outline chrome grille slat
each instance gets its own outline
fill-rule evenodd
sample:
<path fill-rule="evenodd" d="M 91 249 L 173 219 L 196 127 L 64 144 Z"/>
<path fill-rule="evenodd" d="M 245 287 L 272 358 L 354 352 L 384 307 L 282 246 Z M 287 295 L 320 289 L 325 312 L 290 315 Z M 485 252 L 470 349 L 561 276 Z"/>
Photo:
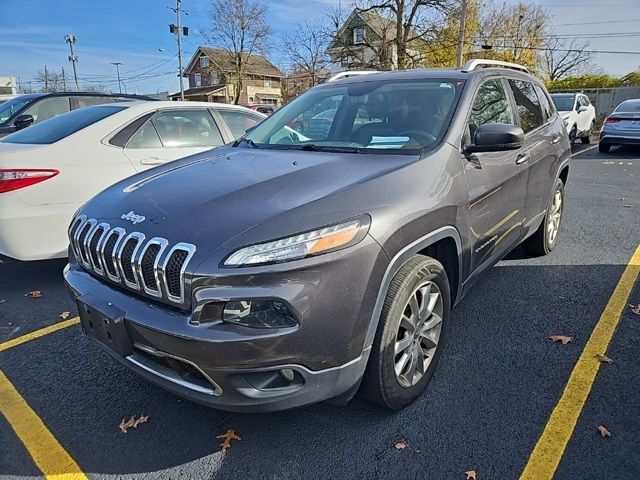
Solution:
<path fill-rule="evenodd" d="M 170 247 L 168 240 L 157 236 L 147 240 L 144 234 L 139 232 L 128 232 L 122 227 L 111 228 L 110 223 L 102 222 L 82 214 L 73 219 L 68 231 L 72 252 L 80 265 L 87 270 L 106 279 L 143 294 L 174 304 L 184 305 L 186 301 L 185 271 L 196 250 L 195 245 L 181 242 Z"/>

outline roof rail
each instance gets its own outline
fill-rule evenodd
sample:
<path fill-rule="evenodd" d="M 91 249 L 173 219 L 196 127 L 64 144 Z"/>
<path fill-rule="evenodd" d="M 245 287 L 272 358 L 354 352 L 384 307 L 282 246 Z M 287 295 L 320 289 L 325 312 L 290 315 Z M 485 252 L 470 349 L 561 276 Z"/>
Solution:
<path fill-rule="evenodd" d="M 375 70 L 367 71 L 357 71 L 353 70 L 355 71 L 344 71 L 337 74 L 331 77 L 326 81 L 331 82 L 345 78 L 356 76 L 371 74 L 375 73 L 379 73 L 379 71 L 373 71 Z"/>
<path fill-rule="evenodd" d="M 506 62 L 497 60 L 479 59 L 472 59 L 467 61 L 462 68 L 462 72 L 470 72 L 475 70 L 479 68 L 488 67 L 488 68 L 495 67 L 506 68 L 521 71 L 526 73 L 530 73 L 529 69 L 525 66 L 514 63 Z"/>

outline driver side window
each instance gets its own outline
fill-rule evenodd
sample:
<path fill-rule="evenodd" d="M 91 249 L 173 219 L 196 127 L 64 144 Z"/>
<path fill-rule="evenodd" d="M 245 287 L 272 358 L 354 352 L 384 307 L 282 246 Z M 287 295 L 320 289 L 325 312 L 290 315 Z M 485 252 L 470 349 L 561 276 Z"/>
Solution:
<path fill-rule="evenodd" d="M 478 90 L 474 99 L 468 121 L 468 130 L 467 132 L 469 143 L 473 143 L 476 131 L 479 126 L 484 124 L 491 123 L 514 124 L 514 118 L 511 103 L 506 94 L 503 83 L 500 79 L 492 79 L 483 83 Z"/>

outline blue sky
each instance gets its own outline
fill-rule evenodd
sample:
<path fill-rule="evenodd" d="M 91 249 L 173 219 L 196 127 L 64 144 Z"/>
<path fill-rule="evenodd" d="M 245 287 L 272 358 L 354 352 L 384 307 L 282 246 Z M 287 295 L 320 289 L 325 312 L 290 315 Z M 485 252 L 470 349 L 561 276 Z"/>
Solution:
<path fill-rule="evenodd" d="M 71 65 L 67 59 L 69 51 L 64 39 L 64 33 L 73 33 L 77 36 L 78 74 L 82 85 L 101 84 L 117 92 L 115 68 L 110 62 L 122 62 L 121 73 L 128 92 L 149 93 L 165 90 L 176 91 L 178 87 L 175 37 L 168 32 L 168 24 L 175 21 L 174 13 L 167 8 L 172 0 L 0 0 L 0 76 L 19 76 L 22 82 L 33 81 L 38 70 L 49 69 L 59 71 L 63 67 L 71 75 Z M 640 0 L 615 0 L 599 2 L 592 0 L 542 0 L 538 2 L 550 10 L 559 33 L 579 34 L 640 31 Z M 279 35 L 294 28 L 301 19 L 321 20 L 327 8 L 337 4 L 340 0 L 264 0 L 268 7 L 268 20 L 275 32 L 273 43 L 277 44 Z M 187 60 L 199 42 L 197 30 L 209 22 L 207 0 L 183 0 L 182 4 L 189 14 L 183 22 L 192 29 L 184 47 Z M 639 68 L 640 55 L 600 54 L 595 60 L 606 73 L 621 74 Z M 640 51 L 640 35 L 614 39 L 598 37 L 591 40 L 592 48 L 602 50 Z M 277 64 L 283 61 L 275 46 L 269 58 Z M 342 0 L 343 7 L 349 7 L 351 0 Z M 584 22 L 592 22 L 587 25 L 565 25 Z"/>

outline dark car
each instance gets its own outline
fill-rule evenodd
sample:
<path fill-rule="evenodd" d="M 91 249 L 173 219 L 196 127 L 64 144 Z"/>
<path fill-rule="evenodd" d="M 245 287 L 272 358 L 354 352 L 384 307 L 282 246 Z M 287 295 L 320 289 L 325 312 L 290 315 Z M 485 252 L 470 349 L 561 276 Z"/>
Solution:
<path fill-rule="evenodd" d="M 65 92 L 57 92 L 53 93 L 45 93 L 25 94 L 0 104 L 0 138 L 28 126 L 76 109 L 92 105 L 138 100 L 153 100 L 152 98 L 143 96 L 121 94 L 115 95 L 103 93 Z"/>
<path fill-rule="evenodd" d="M 416 399 L 426 387 L 441 354 L 452 306 L 462 298 L 481 274 L 521 243 L 536 256 L 551 252 L 557 244 L 570 158 L 569 137 L 542 84 L 523 67 L 476 59 L 458 70 L 421 70 L 378 73 L 330 82 L 313 88 L 286 105 L 230 146 L 182 159 L 132 177 L 104 191 L 80 209 L 70 226 L 70 262 L 63 275 L 78 306 L 83 330 L 118 360 L 150 381 L 189 399 L 222 409 L 245 411 L 272 411 L 327 400 L 344 403 L 359 390 L 364 397 L 387 408 L 400 409 Z M 337 107 L 325 137 L 312 139 L 288 125 L 327 102 L 337 100 Z"/>
<path fill-rule="evenodd" d="M 277 107 L 271 104 L 260 104 L 252 103 L 247 105 L 247 108 L 254 110 L 269 116 L 273 114 L 276 111 Z"/>
<path fill-rule="evenodd" d="M 599 152 L 604 153 L 609 152 L 612 146 L 633 145 L 640 145 L 640 99 L 631 99 L 625 101 L 618 105 L 615 109 L 604 121 L 601 132 L 599 144 Z"/>

